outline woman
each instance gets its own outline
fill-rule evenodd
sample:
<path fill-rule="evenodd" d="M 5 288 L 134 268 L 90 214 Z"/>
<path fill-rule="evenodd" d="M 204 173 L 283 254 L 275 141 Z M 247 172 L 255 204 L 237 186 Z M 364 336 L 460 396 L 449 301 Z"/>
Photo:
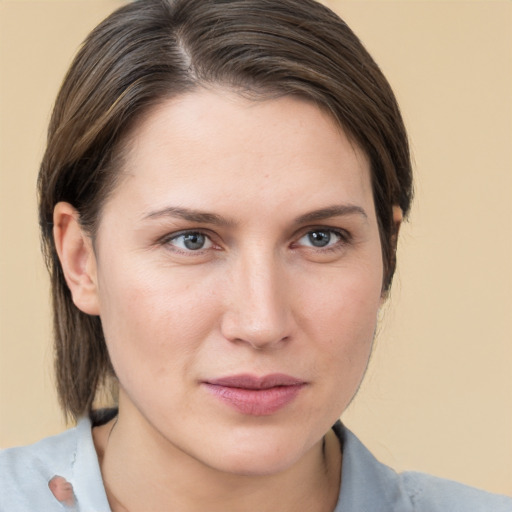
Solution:
<path fill-rule="evenodd" d="M 398 229 L 411 204 L 411 171 L 406 134 L 393 94 L 377 66 L 345 24 L 327 9 L 309 0 L 208 2 L 159 0 L 134 2 L 113 14 L 89 36 L 67 75 L 55 106 L 39 180 L 41 227 L 53 286 L 58 385 L 63 409 L 80 422 L 77 428 L 28 448 L 9 450 L 2 455 L 2 510 L 184 510 L 399 510 L 511 510 L 511 500 L 411 472 L 399 476 L 377 462 L 337 420 L 357 391 L 369 359 L 378 311 L 392 282 Z M 116 409 L 97 411 L 95 402 L 103 389 L 114 389 Z"/>

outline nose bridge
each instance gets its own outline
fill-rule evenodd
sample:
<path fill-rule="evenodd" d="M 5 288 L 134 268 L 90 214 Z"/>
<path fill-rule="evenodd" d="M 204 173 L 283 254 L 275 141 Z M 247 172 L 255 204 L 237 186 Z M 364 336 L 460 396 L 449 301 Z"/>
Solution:
<path fill-rule="evenodd" d="M 235 266 L 230 286 L 231 294 L 230 305 L 225 313 L 224 326 L 224 335 L 229 339 L 235 341 L 243 341 L 258 349 L 278 345 L 290 336 L 290 310 L 287 298 L 286 279 L 279 259 L 271 249 L 263 247 L 253 247 L 249 250 L 243 251 Z"/>

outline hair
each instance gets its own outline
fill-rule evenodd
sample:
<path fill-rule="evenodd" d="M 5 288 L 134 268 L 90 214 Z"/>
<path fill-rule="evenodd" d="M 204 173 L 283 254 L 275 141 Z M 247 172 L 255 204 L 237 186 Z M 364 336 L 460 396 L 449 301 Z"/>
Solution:
<path fill-rule="evenodd" d="M 46 151 L 42 161 L 38 180 L 39 212 L 43 249 L 51 279 L 53 305 L 56 378 L 60 401 L 65 413 L 75 419 L 91 411 L 97 393 L 115 381 L 106 346 L 100 318 L 83 313 L 74 304 L 58 259 L 52 232 L 54 206 L 64 200 L 77 208 L 82 228 L 93 237 L 101 217 L 102 207 L 114 189 L 122 169 L 123 143 L 129 131 L 152 107 L 166 100 L 201 87 L 216 86 L 226 87 L 256 100 L 291 95 L 295 95 L 312 101 L 328 113 L 369 158 L 373 193 L 381 242 L 384 273 L 383 294 L 389 290 L 395 267 L 396 225 L 393 221 L 393 206 L 398 205 L 405 216 L 409 210 L 412 194 L 411 166 L 407 136 L 397 103 L 390 86 L 375 62 L 343 20 L 326 7 L 312 0 L 138 0 L 119 8 L 90 33 L 77 54 L 64 80 L 55 104 L 49 127 Z"/>

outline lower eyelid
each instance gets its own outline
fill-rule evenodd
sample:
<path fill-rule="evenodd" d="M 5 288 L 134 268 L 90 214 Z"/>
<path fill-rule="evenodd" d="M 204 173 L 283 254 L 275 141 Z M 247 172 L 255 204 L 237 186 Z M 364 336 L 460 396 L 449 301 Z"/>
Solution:
<path fill-rule="evenodd" d="M 179 232 L 168 234 L 161 237 L 156 241 L 156 245 L 166 246 L 170 246 L 174 248 L 179 251 L 188 252 L 199 252 L 205 249 L 207 250 L 212 247 L 209 247 L 198 249 L 196 251 L 188 249 L 184 247 L 183 248 L 176 245 L 175 241 L 180 239 L 188 234 L 199 234 L 203 235 L 211 246 L 215 245 L 210 235 L 202 231 L 196 230 L 187 230 Z"/>
<path fill-rule="evenodd" d="M 325 250 L 333 247 L 339 244 L 344 244 L 349 242 L 350 236 L 346 233 L 342 231 L 334 229 L 322 228 L 317 228 L 315 229 L 310 229 L 296 240 L 299 241 L 303 238 L 316 231 L 318 232 L 322 231 L 331 233 L 336 239 L 333 244 L 330 240 L 329 245 L 322 247 L 316 247 L 312 245 L 305 246 L 308 247 L 319 250 Z"/>
<path fill-rule="evenodd" d="M 198 234 L 202 235 L 205 239 L 205 243 L 206 247 L 202 247 L 196 250 L 191 249 L 184 247 L 176 247 L 185 252 L 189 252 L 193 253 L 195 252 L 199 253 L 202 251 L 212 248 L 214 244 L 210 237 L 206 234 L 198 231 L 191 231 L 183 233 L 171 237 L 168 241 L 173 246 L 172 242 L 185 236 L 189 234 Z M 183 243 L 184 245 L 184 240 Z"/>
<path fill-rule="evenodd" d="M 218 244 L 215 243 L 211 235 L 199 230 L 187 230 L 166 235 L 158 239 L 158 244 L 163 246 L 167 245 L 172 247 L 177 252 L 189 255 L 199 255 L 206 251 L 219 248 Z M 296 239 L 292 244 L 295 248 L 302 247 L 319 251 L 335 250 L 351 242 L 351 234 L 341 229 L 327 228 L 318 227 L 318 228 L 309 229 Z M 195 234 L 195 233 L 203 235 L 206 239 L 208 246 L 196 250 L 190 249 L 176 245 L 173 241 L 190 234 Z M 299 243 L 300 240 L 315 231 L 322 231 L 331 233 L 335 238 L 335 240 L 330 240 L 328 245 L 321 247 L 316 247 L 313 245 L 304 245 Z"/>

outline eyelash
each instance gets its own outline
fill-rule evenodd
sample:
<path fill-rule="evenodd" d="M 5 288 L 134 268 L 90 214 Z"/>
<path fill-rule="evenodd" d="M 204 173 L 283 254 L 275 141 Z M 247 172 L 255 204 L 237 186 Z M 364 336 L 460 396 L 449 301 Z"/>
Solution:
<path fill-rule="evenodd" d="M 200 255 L 212 249 L 215 249 L 216 244 L 213 242 L 211 234 L 208 233 L 202 230 L 186 230 L 171 234 L 165 236 L 159 240 L 159 244 L 166 246 L 171 246 L 172 250 L 180 254 L 189 255 Z M 209 241 L 212 247 L 202 248 L 195 250 L 185 248 L 185 249 L 179 247 L 171 243 L 182 237 L 184 237 L 188 235 L 199 235 L 205 237 L 206 240 Z"/>
<path fill-rule="evenodd" d="M 337 241 L 331 245 L 327 245 L 323 247 L 307 246 L 309 250 L 313 250 L 320 253 L 333 252 L 338 251 L 343 248 L 351 241 L 351 237 L 350 233 L 345 230 L 319 226 L 319 227 L 308 228 L 298 239 L 299 240 L 313 233 L 328 233 L 337 237 Z M 332 242 L 330 239 L 328 243 Z"/>
<path fill-rule="evenodd" d="M 302 231 L 301 235 L 290 245 L 294 249 L 305 247 L 309 250 L 321 253 L 332 252 L 338 251 L 345 247 L 351 240 L 351 234 L 345 230 L 319 226 L 321 227 L 309 227 L 306 231 Z M 192 256 L 201 255 L 210 250 L 217 250 L 219 246 L 212 240 L 212 235 L 203 230 L 186 230 L 164 236 L 158 242 L 160 245 L 171 246 L 173 251 L 183 255 Z M 335 236 L 338 240 L 334 244 L 321 247 L 316 247 L 312 245 L 308 246 L 304 245 L 300 246 L 297 245 L 299 240 L 315 232 L 321 232 L 328 233 Z M 184 248 L 184 249 L 172 244 L 172 242 L 188 235 L 197 235 L 204 236 L 207 241 L 211 244 L 211 247 L 201 248 L 196 250 Z"/>

